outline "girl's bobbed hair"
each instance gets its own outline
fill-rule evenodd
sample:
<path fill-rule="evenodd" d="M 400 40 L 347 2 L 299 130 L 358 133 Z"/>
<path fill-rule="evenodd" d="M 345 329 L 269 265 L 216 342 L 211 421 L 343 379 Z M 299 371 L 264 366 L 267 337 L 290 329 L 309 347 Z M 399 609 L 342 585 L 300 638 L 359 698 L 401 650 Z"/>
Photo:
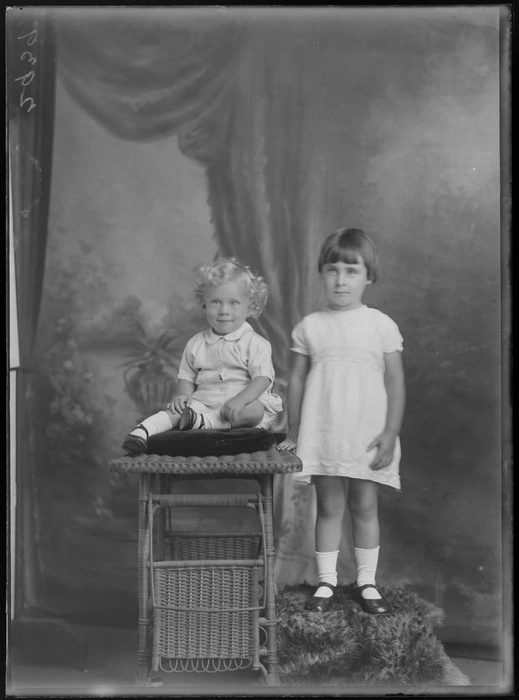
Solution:
<path fill-rule="evenodd" d="M 352 228 L 341 228 L 328 236 L 323 245 L 319 256 L 318 267 L 319 273 L 323 272 L 324 265 L 332 263 L 341 262 L 348 264 L 357 264 L 359 257 L 363 261 L 367 269 L 367 277 L 374 284 L 378 278 L 378 259 L 375 245 L 371 238 L 363 230 Z"/>
<path fill-rule="evenodd" d="M 205 295 L 208 288 L 216 286 L 226 282 L 234 282 L 245 281 L 248 291 L 251 317 L 256 318 L 262 313 L 268 298 L 268 288 L 263 278 L 252 268 L 243 264 L 234 258 L 221 258 L 209 265 L 201 265 L 197 270 L 194 293 L 198 301 L 203 306 L 205 302 Z"/>

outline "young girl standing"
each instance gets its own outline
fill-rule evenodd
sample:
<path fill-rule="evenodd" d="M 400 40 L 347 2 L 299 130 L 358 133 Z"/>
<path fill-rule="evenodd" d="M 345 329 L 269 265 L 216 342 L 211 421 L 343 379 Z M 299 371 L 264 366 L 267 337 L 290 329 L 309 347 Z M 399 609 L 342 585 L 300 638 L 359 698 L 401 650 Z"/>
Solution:
<path fill-rule="evenodd" d="M 377 254 L 373 242 L 363 231 L 356 229 L 340 229 L 325 240 L 320 254 L 318 266 L 327 300 L 327 308 L 304 317 L 292 331 L 294 357 L 288 390 L 288 434 L 277 448 L 295 451 L 303 463 L 303 470 L 293 478 L 315 485 L 317 498 L 316 541 L 316 558 L 319 586 L 305 608 L 323 613 L 330 607 L 337 582 L 337 565 L 343 518 L 347 504 L 351 516 L 357 572 L 357 596 L 362 607 L 367 613 L 378 614 L 389 612 L 388 605 L 377 590 L 375 578 L 379 554 L 378 488 L 380 483 L 400 490 L 399 466 L 400 456 L 399 434 L 405 405 L 405 386 L 401 352 L 403 340 L 396 324 L 386 314 L 363 304 L 364 289 L 377 280 Z"/>
<path fill-rule="evenodd" d="M 257 427 L 267 430 L 282 410 L 281 398 L 271 391 L 274 375 L 270 343 L 254 331 L 246 319 L 250 317 L 257 318 L 264 309 L 268 296 L 267 284 L 253 269 L 232 258 L 219 260 L 212 264 L 200 267 L 195 286 L 195 294 L 205 312 L 208 328 L 192 337 L 186 344 L 179 366 L 177 392 L 165 409 L 147 418 L 126 436 L 122 446 L 128 453 L 135 455 L 146 451 L 149 436 L 174 429 L 184 430 L 199 429 L 227 429 L 241 427 Z"/>

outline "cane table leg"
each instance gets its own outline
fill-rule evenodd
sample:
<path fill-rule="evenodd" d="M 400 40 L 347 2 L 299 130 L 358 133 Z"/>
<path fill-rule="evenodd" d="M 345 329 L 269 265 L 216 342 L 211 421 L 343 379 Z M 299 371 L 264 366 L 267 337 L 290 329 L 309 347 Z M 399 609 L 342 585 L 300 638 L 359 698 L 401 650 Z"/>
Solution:
<path fill-rule="evenodd" d="M 138 652 L 136 686 L 149 686 L 151 682 L 151 651 L 149 641 L 149 628 L 151 622 L 148 603 L 149 591 L 149 573 L 148 569 L 149 545 L 148 535 L 150 525 L 147 501 L 151 477 L 147 474 L 140 474 L 139 483 L 139 512 L 138 535 L 138 607 L 139 611 L 138 630 Z"/>
<path fill-rule="evenodd" d="M 156 540 L 154 543 L 154 547 L 156 554 L 156 558 L 159 560 L 163 560 L 166 558 L 165 554 L 166 546 L 165 537 L 166 523 L 168 512 L 168 510 L 164 508 L 160 508 L 157 513 Z M 163 493 L 165 478 L 161 475 L 156 475 L 156 481 L 153 487 L 153 493 Z"/>
<path fill-rule="evenodd" d="M 265 538 L 266 566 L 265 579 L 266 607 L 265 614 L 267 621 L 267 657 L 266 661 L 267 673 L 265 679 L 266 685 L 271 686 L 279 685 L 279 668 L 277 656 L 276 621 L 274 579 L 273 573 L 274 569 L 274 559 L 275 551 L 273 541 L 273 476 L 269 474 L 261 478 L 261 488 L 264 499 L 265 521 Z"/>

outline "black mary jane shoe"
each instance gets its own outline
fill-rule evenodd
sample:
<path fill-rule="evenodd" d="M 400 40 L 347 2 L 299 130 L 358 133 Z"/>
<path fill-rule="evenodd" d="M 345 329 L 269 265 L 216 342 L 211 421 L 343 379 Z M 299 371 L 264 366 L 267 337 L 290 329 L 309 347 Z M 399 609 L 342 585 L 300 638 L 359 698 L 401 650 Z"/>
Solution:
<path fill-rule="evenodd" d="M 198 415 L 192 408 L 188 406 L 183 411 L 181 415 L 178 427 L 180 431 L 192 430 L 194 426 L 198 417 Z M 200 415 L 201 421 L 200 427 L 201 429 L 205 427 L 205 423 L 203 415 Z"/>
<path fill-rule="evenodd" d="M 318 588 L 321 587 L 328 587 L 332 591 L 332 595 L 327 598 L 319 596 L 313 596 L 309 599 L 305 605 L 305 610 L 313 612 L 317 612 L 324 613 L 330 608 L 334 598 L 333 594 L 336 587 L 328 583 L 324 582 L 319 584 Z"/>
<path fill-rule="evenodd" d="M 364 611 L 369 614 L 386 614 L 390 612 L 390 608 L 388 604 L 383 598 L 377 599 L 367 599 L 362 596 L 362 591 L 368 588 L 373 588 L 377 590 L 376 586 L 372 584 L 366 584 L 361 586 L 356 586 L 357 599 Z"/>
<path fill-rule="evenodd" d="M 146 451 L 148 444 L 147 439 L 141 437 L 130 433 L 127 435 L 122 444 L 122 448 L 128 452 L 129 456 L 133 456 L 144 453 Z M 146 434 L 147 438 L 149 438 L 149 434 L 147 430 L 144 426 L 140 424 L 137 427 L 143 430 Z"/>

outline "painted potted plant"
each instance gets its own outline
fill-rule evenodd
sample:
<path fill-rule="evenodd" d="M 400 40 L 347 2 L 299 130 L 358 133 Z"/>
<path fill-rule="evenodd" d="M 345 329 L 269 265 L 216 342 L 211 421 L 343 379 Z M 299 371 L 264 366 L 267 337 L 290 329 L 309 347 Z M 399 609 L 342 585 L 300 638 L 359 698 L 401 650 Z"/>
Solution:
<path fill-rule="evenodd" d="M 130 344 L 126 355 L 128 359 L 119 366 L 126 368 L 123 374 L 126 390 L 136 405 L 141 415 L 141 419 L 163 409 L 171 399 L 176 386 L 176 373 L 179 355 L 182 349 L 182 339 L 172 335 L 171 331 L 167 330 L 158 335 L 147 334 L 139 320 L 134 320 L 138 334 Z M 174 373 L 167 370 L 172 368 Z"/>

